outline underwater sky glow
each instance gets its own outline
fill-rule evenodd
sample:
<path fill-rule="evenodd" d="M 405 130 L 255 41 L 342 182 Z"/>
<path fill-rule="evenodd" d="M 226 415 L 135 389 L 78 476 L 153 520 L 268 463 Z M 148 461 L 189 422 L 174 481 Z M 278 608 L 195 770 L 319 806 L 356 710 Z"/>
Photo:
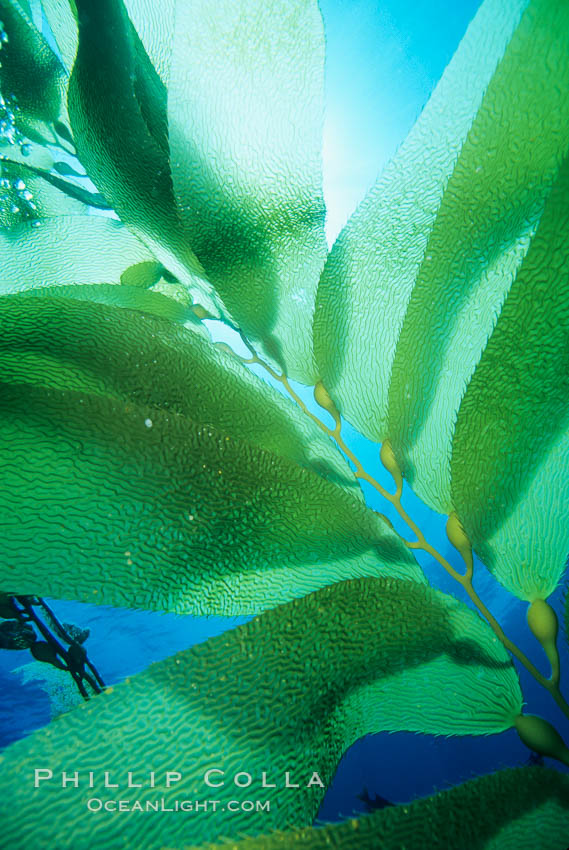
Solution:
<path fill-rule="evenodd" d="M 327 46 L 326 101 L 323 158 L 325 200 L 328 208 L 327 237 L 330 244 L 414 123 L 480 4 L 477 0 L 463 0 L 451 3 L 447 0 L 421 0 L 402 2 L 395 0 L 319 0 L 325 24 Z"/>

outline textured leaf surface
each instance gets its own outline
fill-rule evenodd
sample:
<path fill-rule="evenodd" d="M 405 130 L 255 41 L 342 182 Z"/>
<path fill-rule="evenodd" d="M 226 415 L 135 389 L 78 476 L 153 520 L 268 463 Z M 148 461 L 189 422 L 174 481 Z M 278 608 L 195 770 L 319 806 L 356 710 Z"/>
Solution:
<path fill-rule="evenodd" d="M 544 598 L 552 592 L 561 576 L 569 547 L 569 536 L 565 520 L 568 490 L 567 477 L 569 446 L 566 436 L 569 425 L 569 281 L 567 276 L 569 211 L 569 163 L 567 159 L 549 199 L 527 256 L 506 302 L 499 321 L 466 392 L 458 416 L 452 454 L 452 499 L 469 536 L 491 570 L 510 590 L 525 599 Z"/>
<path fill-rule="evenodd" d="M 79 215 L 55 217 L 41 221 L 37 227 L 28 222 L 0 231 L 0 261 L 2 269 L 0 291 L 2 295 L 36 287 L 105 283 L 118 283 L 122 274 L 132 265 L 144 262 L 156 262 L 145 245 L 132 235 L 125 226 L 109 218 Z"/>
<path fill-rule="evenodd" d="M 205 850 L 289 850 L 326 850 L 331 847 L 343 850 L 399 850 L 407 846 L 411 850 L 444 850 L 467 847 L 471 850 L 565 850 L 569 833 L 569 777 L 552 770 L 534 767 L 505 770 L 473 780 L 455 788 L 412 803 L 389 808 L 342 824 L 297 830 L 218 844 L 199 845 Z"/>
<path fill-rule="evenodd" d="M 525 0 L 486 0 L 471 24 L 456 53 L 415 126 L 395 157 L 343 230 L 328 259 L 318 290 L 314 326 L 315 352 L 322 378 L 341 412 L 368 437 L 382 441 L 387 435 L 387 405 L 389 384 L 396 346 L 415 282 L 426 257 L 426 250 L 444 194 L 498 62 L 508 57 L 506 48 L 526 4 Z"/>
<path fill-rule="evenodd" d="M 323 47 L 322 21 L 316 3 L 296 0 L 285 11 L 252 0 L 215 6 L 208 0 L 150 8 L 144 0 L 129 0 L 124 5 L 106 0 L 79 0 L 79 47 L 69 89 L 69 110 L 79 155 L 90 176 L 127 225 L 146 242 L 165 266 L 182 280 L 214 315 L 230 315 L 252 339 L 261 339 L 265 353 L 294 377 L 314 381 L 311 323 L 316 286 L 326 252 L 320 154 L 322 129 Z"/>
<path fill-rule="evenodd" d="M 149 314 L 181 324 L 209 339 L 207 331 L 183 298 L 177 298 L 169 294 L 164 294 L 159 290 L 162 285 L 162 278 L 158 279 L 157 288 L 149 290 L 137 285 L 124 283 L 133 276 L 149 276 L 150 281 L 160 275 L 156 264 L 144 262 L 131 266 L 122 274 L 120 285 L 114 284 L 75 285 L 50 287 L 25 291 L 27 296 L 38 298 L 69 298 L 131 310 Z"/>
<path fill-rule="evenodd" d="M 74 0 L 40 0 L 48 24 L 53 34 L 64 65 L 68 72 L 71 72 L 77 51 L 78 41 L 78 30 Z"/>
<path fill-rule="evenodd" d="M 10 157 L 5 160 L 11 164 L 17 163 L 23 174 L 28 178 L 31 174 L 42 179 L 43 185 L 48 184 L 56 189 L 65 196 L 80 203 L 86 213 L 88 207 L 102 209 L 108 212 L 111 208 L 105 198 L 98 193 L 90 191 L 73 180 L 63 179 L 39 164 L 32 164 L 28 161 L 28 157 L 14 155 L 15 151 L 10 151 Z M 85 175 L 78 174 L 74 169 L 60 162 L 54 162 L 46 148 L 41 149 L 51 158 L 46 168 L 52 168 L 62 173 L 73 174 L 78 177 L 84 177 Z M 65 166 L 62 171 L 61 165 Z"/>
<path fill-rule="evenodd" d="M 542 215 L 550 193 L 567 193 L 567 180 L 558 173 L 569 146 L 566 129 L 569 124 L 569 7 L 550 2 L 533 2 L 526 11 L 487 90 L 442 199 L 404 319 L 393 363 L 388 402 L 388 434 L 403 471 L 416 491 L 428 504 L 447 514 L 451 509 L 450 462 L 452 438 L 461 398 L 499 316 L 508 293 L 521 267 Z M 549 275 L 547 250 L 541 252 L 544 263 L 540 275 Z"/>
<path fill-rule="evenodd" d="M 158 258 L 175 274 L 205 293 L 210 291 L 209 283 L 197 280 L 202 270 L 192 252 L 176 211 L 168 155 L 168 141 L 166 119 L 166 89 L 152 66 L 122 4 L 108 0 L 79 0 L 79 47 L 69 87 L 69 113 L 79 157 L 91 178 L 127 226 L 149 245 Z"/>
<path fill-rule="evenodd" d="M 323 27 L 319 9 L 312 0 L 292 0 L 286 4 L 263 0 L 200 0 L 177 4 L 172 61 L 168 91 L 168 119 L 173 181 L 180 212 L 191 236 L 191 246 L 228 309 L 247 335 L 263 341 L 266 352 L 285 364 L 289 375 L 312 383 L 316 376 L 313 364 L 311 323 L 316 286 L 326 255 L 321 169 L 324 47 Z"/>
<path fill-rule="evenodd" d="M 19 163 L 3 159 L 0 163 L 0 224 L 3 234 L 7 234 L 4 228 L 20 225 L 28 228 L 39 225 L 32 223 L 58 216 L 79 216 L 85 214 L 88 208 L 83 203 L 64 194 L 34 171 Z M 18 262 L 16 258 L 11 262 Z"/>
<path fill-rule="evenodd" d="M 153 65 L 158 72 L 163 83 L 168 86 L 172 50 L 175 12 L 177 5 L 189 7 L 191 4 L 184 0 L 161 0 L 159 5 L 152 0 L 125 0 L 125 4 L 129 17 L 135 28 Z"/>
<path fill-rule="evenodd" d="M 329 440 L 299 409 L 230 356 L 210 343 L 164 321 L 147 321 L 131 312 L 61 300 L 61 293 L 69 294 L 111 305 L 114 292 L 119 306 L 128 307 L 129 297 L 135 309 L 142 310 L 147 302 L 151 308 L 148 312 L 159 314 L 153 303 L 160 302 L 160 294 L 123 285 L 73 288 L 50 288 L 38 304 L 38 292 L 28 292 L 25 297 L 3 299 L 0 304 L 3 338 L 2 352 L 16 362 L 28 350 L 47 358 L 43 371 L 40 360 L 31 374 L 23 364 L 11 380 L 33 384 L 36 380 L 46 387 L 57 372 L 73 363 L 87 390 L 102 386 L 101 392 L 178 413 L 294 461 L 341 485 L 363 500 L 359 487 L 347 463 Z M 121 279 L 127 278 L 139 266 L 129 267 Z M 137 290 L 148 302 L 134 298 Z M 80 384 L 69 388 L 80 389 Z"/>
<path fill-rule="evenodd" d="M 65 87 L 65 75 L 62 66 L 44 38 L 18 3 L 13 0 L 0 0 L 0 17 L 8 40 L 1 45 L 0 89 L 5 102 L 14 103 L 17 128 L 27 136 L 46 135 L 49 140 L 54 137 L 50 125 L 59 118 L 62 106 L 62 97 Z M 0 130 L 0 143 L 5 134 Z"/>
<path fill-rule="evenodd" d="M 7 467 L 4 488 L 3 585 L 17 592 L 201 613 L 255 611 L 341 578 L 389 569 L 420 576 L 416 563 L 376 514 L 365 507 L 345 461 L 295 409 L 241 366 L 192 332 L 152 316 L 71 299 L 53 299 L 26 294 L 0 299 L 3 457 Z"/>
<path fill-rule="evenodd" d="M 508 727 L 522 705 L 517 679 L 507 655 L 478 616 L 453 599 L 423 585 L 391 579 L 364 579 L 337 584 L 268 612 L 249 623 L 158 664 L 66 716 L 6 751 L 0 784 L 4 840 L 16 847 L 24 835 L 30 844 L 40 841 L 63 850 L 115 846 L 127 840 L 131 845 L 152 848 L 236 835 L 311 823 L 325 790 L 317 786 L 305 788 L 314 770 L 328 784 L 343 751 L 361 734 L 393 728 L 390 683 L 396 688 L 395 704 L 399 706 L 398 728 L 435 732 L 496 732 Z M 85 805 L 88 797 L 116 798 L 117 790 L 62 789 L 60 783 L 45 783 L 34 791 L 15 779 L 39 765 L 50 765 L 55 775 L 72 762 L 74 771 L 109 771 L 116 782 L 126 782 L 126 768 L 145 775 L 152 769 L 163 787 L 165 770 L 177 769 L 183 776 L 177 788 L 143 788 L 127 795 L 142 801 L 163 796 L 166 801 L 205 793 L 203 773 L 212 766 L 226 772 L 226 786 L 216 789 L 217 800 L 271 798 L 271 812 L 192 812 L 191 819 L 176 813 L 146 818 L 135 812 L 85 818 Z M 237 789 L 231 780 L 234 774 L 245 769 L 253 776 L 253 787 Z M 302 788 L 283 789 L 285 770 Z M 262 791 L 262 771 L 279 788 Z"/>

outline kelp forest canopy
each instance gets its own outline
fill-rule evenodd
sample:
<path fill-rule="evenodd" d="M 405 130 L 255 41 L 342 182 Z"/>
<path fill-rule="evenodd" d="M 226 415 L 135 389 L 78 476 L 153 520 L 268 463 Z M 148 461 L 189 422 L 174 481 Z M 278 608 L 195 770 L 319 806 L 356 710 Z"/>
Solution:
<path fill-rule="evenodd" d="M 552 594 L 563 582 L 569 548 L 569 131 L 569 6 L 554 0 L 484 0 L 412 130 L 328 250 L 322 174 L 325 33 L 317 0 L 0 0 L 0 461 L 2 465 L 0 642 L 4 648 L 29 648 L 37 661 L 81 677 L 85 701 L 4 751 L 0 776 L 2 832 L 9 846 L 73 848 L 212 848 L 230 836 L 236 848 L 456 848 L 564 850 L 569 842 L 569 709 L 562 688 L 559 624 L 564 616 Z M 341 757 L 362 736 L 383 731 L 446 735 L 495 735 L 511 729 L 549 764 L 501 770 L 424 799 L 324 828 L 312 825 Z M 108 689 L 87 657 L 86 635 L 58 622 L 42 597 L 180 614 L 248 616 L 250 621 L 158 663 Z M 221 764 L 227 774 L 319 776 L 298 792 L 277 784 L 269 810 L 233 809 L 141 817 L 139 811 L 158 796 L 155 784 L 135 786 L 140 808 L 92 814 L 93 786 L 32 781 L 37 767 L 59 777 L 67 771 L 165 776 L 175 766 L 194 795 L 206 770 Z M 486 570 L 526 612 L 538 653 L 528 657 L 479 593 L 478 576 Z M 409 489 L 447 521 L 442 548 L 410 506 Z M 542 718 L 524 698 L 520 670 L 546 692 L 555 713 Z M 348 425 L 376 445 L 379 472 L 357 455 Z M 433 587 L 422 567 L 425 557 L 453 580 L 456 594 Z M 168 783 L 158 794 L 171 812 L 181 789 Z M 42 606 L 53 629 L 42 632 L 37 613 Z"/>

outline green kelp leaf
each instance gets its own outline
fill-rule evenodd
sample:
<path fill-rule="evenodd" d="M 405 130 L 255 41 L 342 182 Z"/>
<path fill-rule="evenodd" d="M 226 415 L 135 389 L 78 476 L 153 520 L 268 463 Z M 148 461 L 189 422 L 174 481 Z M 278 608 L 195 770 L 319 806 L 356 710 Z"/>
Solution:
<path fill-rule="evenodd" d="M 49 218 L 39 222 L 39 226 L 34 226 L 34 222 L 24 222 L 7 229 L 0 230 L 0 262 L 2 269 L 0 284 L 0 294 L 4 295 L 32 288 L 100 283 L 119 283 L 121 275 L 132 265 L 150 261 L 156 262 L 146 247 L 121 223 L 107 217 L 79 215 Z"/>
<path fill-rule="evenodd" d="M 56 297 L 58 289 L 50 288 L 38 303 L 36 291 L 0 300 L 1 349 L 5 358 L 13 358 L 16 370 L 11 381 L 26 383 L 65 387 L 59 372 L 72 364 L 81 381 L 69 389 L 94 391 L 182 415 L 293 461 L 339 484 L 363 502 L 363 497 L 350 467 L 327 437 L 293 404 L 252 373 L 233 357 L 192 333 L 159 319 L 147 320 L 129 311 L 112 309 L 112 292 L 116 291 L 117 304 L 126 308 L 131 297 L 135 309 L 159 314 L 158 302 L 166 297 L 125 285 L 104 287 L 86 286 L 65 288 L 65 293 L 101 303 L 97 304 L 70 302 Z M 41 359 L 30 373 L 23 360 L 27 352 L 35 352 Z"/>
<path fill-rule="evenodd" d="M 116 307 L 145 313 L 182 324 L 205 337 L 209 338 L 206 330 L 196 317 L 191 307 L 180 301 L 156 291 L 149 291 L 122 282 L 125 276 L 142 265 L 156 265 L 144 263 L 137 266 L 131 266 L 121 277 L 121 284 L 88 284 L 61 286 L 50 286 L 25 290 L 26 295 L 51 299 L 68 298 Z"/>
<path fill-rule="evenodd" d="M 236 841 L 199 845 L 202 850 L 320 850 L 327 850 L 331 847 L 341 850 L 442 850 L 465 848 L 469 850 L 566 850 L 569 831 L 569 777 L 553 770 L 538 766 L 504 770 L 472 780 L 454 788 L 408 804 L 385 808 L 370 815 L 351 819 L 343 823 L 313 828 L 309 827 Z M 186 846 L 184 850 L 197 850 L 196 846 Z"/>
<path fill-rule="evenodd" d="M 569 415 L 563 430 L 549 445 L 536 469 L 518 492 L 514 492 L 514 481 L 519 481 L 533 464 L 530 458 L 526 458 L 525 468 L 513 472 L 504 508 L 495 510 L 498 517 L 506 515 L 501 525 L 488 534 L 486 539 L 476 539 L 477 552 L 497 578 L 510 592 L 525 600 L 543 599 L 550 595 L 558 585 L 565 569 L 569 552 L 569 530 L 565 519 L 569 498 Z M 470 522 L 465 519 L 464 524 L 470 529 Z M 511 463 L 521 459 L 514 456 Z"/>
<path fill-rule="evenodd" d="M 14 142 L 9 148 L 5 146 L 0 148 L 1 151 L 0 158 L 1 163 L 7 162 L 36 173 L 43 174 L 45 172 L 49 173 L 52 167 L 54 162 L 52 154 L 46 145 L 26 140 L 19 145 Z M 7 135 L 10 135 L 15 128 L 15 122 L 11 126 L 7 131 Z"/>
<path fill-rule="evenodd" d="M 451 597 L 410 581 L 380 578 L 341 582 L 266 613 L 250 622 L 161 662 L 5 750 L 0 781 L 0 801 L 4 841 L 18 847 L 24 836 L 30 845 L 58 846 L 58 850 L 106 847 L 122 844 L 152 848 L 211 840 L 227 835 L 253 834 L 312 822 L 325 791 L 317 784 L 306 787 L 315 773 L 328 785 L 344 750 L 361 735 L 395 728 L 440 733 L 495 733 L 509 727 L 520 710 L 521 698 L 517 678 L 508 656 L 479 616 Z M 215 813 L 195 810 L 185 818 L 180 812 L 145 818 L 135 811 L 86 818 L 86 800 L 125 797 L 127 791 L 103 789 L 103 770 L 124 790 L 129 769 L 146 780 L 144 786 L 127 796 L 142 803 L 162 797 L 170 807 L 172 799 L 213 797 L 202 776 L 210 768 L 225 772 L 212 774 L 211 782 L 226 781 L 213 792 L 221 804 Z M 226 800 L 271 799 L 270 812 L 227 811 Z M 55 781 L 42 783 L 36 790 L 15 779 L 40 766 L 52 769 Z M 61 788 L 60 773 L 71 765 L 85 779 L 73 793 Z M 232 777 L 243 770 L 253 777 L 250 787 L 237 788 Z M 169 789 L 164 787 L 166 770 L 177 770 L 182 778 Z M 97 788 L 87 788 L 88 771 L 95 771 Z M 299 788 L 284 788 L 286 771 Z M 148 771 L 155 771 L 156 788 L 148 787 Z M 276 788 L 262 789 L 262 772 Z"/>
<path fill-rule="evenodd" d="M 33 23 L 35 27 L 41 31 L 42 21 L 42 17 L 41 0 L 14 0 L 24 11 L 28 17 Z"/>
<path fill-rule="evenodd" d="M 154 316 L 73 299 L 51 299 L 27 293 L 0 299 L 2 447 L 6 470 L 3 487 L 5 521 L 2 544 L 3 576 L 0 584 L 14 592 L 195 613 L 250 613 L 348 576 L 387 573 L 421 578 L 421 570 L 405 547 L 375 512 L 365 507 L 347 465 L 327 443 L 319 444 L 312 426 L 298 424 L 302 413 L 289 411 L 288 403 L 235 361 L 192 332 Z"/>
<path fill-rule="evenodd" d="M 86 176 L 80 173 L 70 165 L 66 162 L 62 161 L 56 161 L 53 166 L 54 170 L 58 173 L 64 176 L 69 177 L 82 178 Z"/>
<path fill-rule="evenodd" d="M 13 165 L 17 164 L 26 175 L 33 174 L 41 178 L 44 182 L 49 184 L 59 190 L 59 192 L 87 207 L 91 207 L 108 211 L 112 209 L 102 195 L 90 191 L 70 180 L 65 180 L 42 167 L 38 167 L 27 162 L 27 160 L 21 157 L 7 158 L 2 160 Z M 48 167 L 55 167 L 56 163 L 50 163 Z"/>
<path fill-rule="evenodd" d="M 59 217 L 81 217 L 88 211 L 88 207 L 78 199 L 70 197 L 58 189 L 37 170 L 9 160 L 0 160 L 0 231 L 4 239 L 11 227 L 38 228 L 43 220 Z M 10 263 L 18 263 L 18 258 L 12 257 Z M 56 246 L 51 249 L 52 255 Z"/>
<path fill-rule="evenodd" d="M 313 384 L 317 376 L 313 362 L 311 325 L 316 286 L 326 255 L 321 166 L 324 48 L 323 24 L 317 4 L 311 0 L 292 0 L 285 4 L 263 0 L 200 0 L 176 5 L 175 34 L 168 92 L 169 137 L 173 183 L 181 215 L 191 236 L 192 248 L 232 316 L 249 337 L 262 341 L 266 353 L 285 366 L 290 376 Z"/>
<path fill-rule="evenodd" d="M 15 113 L 15 124 L 17 129 L 26 136 L 53 139 L 52 123 L 60 118 L 66 82 L 64 69 L 45 39 L 15 0 L 0 0 L 0 14 L 5 40 L 1 41 L 0 89 L 4 100 L 3 110 L 9 105 Z M 7 139 L 5 133 L 0 130 L 0 140 L 14 143 L 19 140 Z"/>
<path fill-rule="evenodd" d="M 567 158 L 551 193 L 527 255 L 505 303 L 500 319 L 468 386 L 458 414 L 451 461 L 453 503 L 472 542 L 491 571 L 512 592 L 523 599 L 545 598 L 552 592 L 561 577 L 569 550 L 569 530 L 565 519 L 568 494 L 569 430 L 569 281 L 566 270 L 569 259 L 569 162 Z"/>
<path fill-rule="evenodd" d="M 64 65 L 69 74 L 72 69 L 77 51 L 78 39 L 77 13 L 74 0 L 40 0 L 48 24 L 53 34 Z"/>
<path fill-rule="evenodd" d="M 486 0 L 472 22 L 455 55 L 412 131 L 380 178 L 351 218 L 332 249 L 319 285 L 314 323 L 315 354 L 324 383 L 343 415 L 368 437 L 381 441 L 387 436 L 388 390 L 396 346 L 414 285 L 421 268 L 426 262 L 426 249 L 443 196 L 475 117 L 484 104 L 484 96 L 499 61 L 506 67 L 514 60 L 507 48 L 527 0 Z"/>
<path fill-rule="evenodd" d="M 491 81 L 443 197 L 407 309 L 393 362 L 388 402 L 388 435 L 402 470 L 420 497 L 445 514 L 451 510 L 450 458 L 453 433 L 462 396 L 497 321 L 517 274 L 523 274 L 525 258 L 541 216 L 551 215 L 546 205 L 551 202 L 559 213 L 567 217 L 565 159 L 569 145 L 566 129 L 569 123 L 569 6 L 548 2 L 531 3 L 509 45 L 505 57 Z M 548 255 L 543 251 L 543 273 L 547 275 Z"/>
<path fill-rule="evenodd" d="M 30 0 L 16 0 L 19 6 L 20 6 L 30 19 L 34 18 L 33 17 L 30 2 Z"/>
<path fill-rule="evenodd" d="M 211 288 L 205 279 L 198 279 L 202 271 L 192 252 L 176 211 L 169 164 L 166 119 L 166 92 L 160 78 L 150 63 L 121 3 L 113 0 L 79 0 L 79 47 L 69 87 L 68 107 L 79 159 L 93 181 L 127 226 L 148 245 L 159 260 L 172 272 L 205 297 Z M 206 307 L 216 310 L 213 301 L 207 301 Z"/>
<path fill-rule="evenodd" d="M 168 86 L 173 42 L 174 22 L 177 0 L 161 0 L 159 5 L 153 0 L 124 0 L 124 4 L 131 20 L 153 65 L 165 86 Z"/>

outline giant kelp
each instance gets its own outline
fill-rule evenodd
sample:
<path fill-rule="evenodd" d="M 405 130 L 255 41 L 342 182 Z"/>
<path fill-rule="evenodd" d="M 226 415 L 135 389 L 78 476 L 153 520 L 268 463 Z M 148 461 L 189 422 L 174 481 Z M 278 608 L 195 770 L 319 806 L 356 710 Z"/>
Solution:
<path fill-rule="evenodd" d="M 388 578 L 370 578 L 338 583 L 262 614 L 251 622 L 157 664 L 11 748 L 4 758 L 4 782 L 10 784 L 12 771 L 48 764 L 57 777 L 73 757 L 73 770 L 86 780 L 90 771 L 109 771 L 117 782 L 135 765 L 141 778 L 153 770 L 159 778 L 175 765 L 185 779 L 184 792 L 205 793 L 202 776 L 209 766 L 223 766 L 228 785 L 245 764 L 257 787 L 264 771 L 278 787 L 271 790 L 271 813 L 219 812 L 216 817 L 217 834 L 311 823 L 325 791 L 319 784 L 292 794 L 280 785 L 288 770 L 296 783 L 307 785 L 317 764 L 322 781 L 329 782 L 341 753 L 364 733 L 401 729 L 443 734 L 492 733 L 511 727 L 521 708 L 521 694 L 514 669 L 506 653 L 478 617 L 464 605 L 422 584 Z M 25 838 L 35 846 L 57 844 L 58 848 L 119 846 L 125 838 L 133 846 L 167 842 L 183 842 L 188 829 L 184 818 L 154 819 L 151 825 L 136 812 L 95 819 L 85 818 L 86 801 L 95 794 L 87 784 L 64 795 L 58 782 L 39 785 L 28 804 L 30 789 L 23 784 L 12 791 L 1 781 L 3 839 L 16 846 Z M 192 815 L 192 836 L 206 839 L 211 832 L 211 814 L 202 810 Z M 181 795 L 179 786 L 160 790 L 168 806 Z M 141 803 L 156 796 L 156 788 L 146 787 L 136 793 Z M 50 812 L 49 825 L 35 813 L 46 806 Z M 224 801 L 236 788 L 215 789 Z M 145 733 L 150 719 L 154 733 Z"/>
<path fill-rule="evenodd" d="M 326 259 L 321 174 L 324 38 L 316 2 L 169 0 L 158 13 L 149 0 L 2 0 L 1 107 L 0 455 L 6 506 L 2 519 L 0 586 L 5 594 L 52 596 L 177 612 L 257 614 L 252 622 L 152 667 L 9 748 L 2 761 L 3 837 L 10 843 L 64 847 L 181 846 L 236 833 L 310 826 L 325 790 L 318 782 L 296 795 L 277 787 L 271 816 L 246 812 L 146 820 L 122 814 L 94 822 L 86 816 L 87 787 L 72 797 L 60 786 L 44 784 L 32 794 L 12 777 L 41 763 L 57 770 L 181 770 L 194 785 L 213 763 L 231 772 L 315 768 L 328 784 L 343 752 L 364 733 L 403 730 L 434 734 L 493 734 L 514 726 L 528 747 L 568 763 L 569 753 L 558 733 L 543 719 L 522 714 L 523 699 L 509 651 L 569 714 L 561 692 L 556 613 L 546 600 L 562 577 L 569 541 L 563 510 L 567 495 L 568 331 L 567 292 L 569 9 L 553 0 L 485 0 L 411 134 L 354 214 Z M 542 848 L 562 847 L 569 832 L 566 784 L 558 774 L 524 769 L 487 778 L 423 802 L 320 832 L 275 833 L 257 846 L 342 846 L 454 841 L 456 819 L 472 828 L 474 811 L 483 806 L 487 819 L 475 838 L 481 848 L 508 848 L 542 825 Z M 528 603 L 528 626 L 546 650 L 552 675 L 544 676 L 507 636 L 473 588 L 474 550 L 499 581 Z M 403 477 L 429 505 L 448 515 L 447 536 L 464 561 L 462 572 L 434 548 L 402 504 Z M 395 481 L 388 489 L 371 475 L 343 439 L 344 418 L 381 445 L 380 459 Z M 429 586 L 411 553 L 426 551 L 458 582 L 479 613 Z M 364 502 L 360 480 L 372 486 L 410 528 L 404 537 Z M 239 334 L 247 356 L 213 344 L 204 321 L 214 317 Z M 315 406 L 307 407 L 291 379 L 314 386 Z M 270 374 L 291 399 L 271 388 L 248 367 Z M 142 802 L 156 791 L 145 787 L 136 794 Z"/>

